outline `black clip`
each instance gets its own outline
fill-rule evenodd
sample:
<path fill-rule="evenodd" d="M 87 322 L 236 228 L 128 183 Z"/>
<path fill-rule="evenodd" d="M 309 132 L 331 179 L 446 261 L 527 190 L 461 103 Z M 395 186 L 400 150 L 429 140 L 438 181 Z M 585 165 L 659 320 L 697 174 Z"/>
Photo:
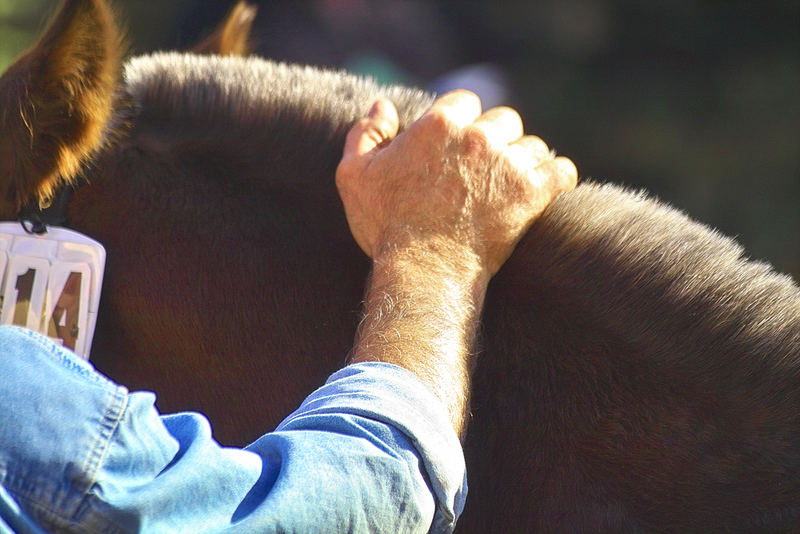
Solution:
<path fill-rule="evenodd" d="M 41 219 L 38 213 L 31 212 L 29 213 L 24 213 L 20 214 L 19 221 L 25 232 L 29 234 L 42 235 L 47 233 L 47 226 Z"/>
<path fill-rule="evenodd" d="M 24 207 L 20 213 L 18 219 L 26 233 L 30 234 L 41 235 L 47 233 L 48 225 L 53 226 L 66 226 L 66 209 L 73 190 L 72 186 L 64 185 L 57 192 L 49 206 L 42 208 L 37 205 L 29 205 Z"/>

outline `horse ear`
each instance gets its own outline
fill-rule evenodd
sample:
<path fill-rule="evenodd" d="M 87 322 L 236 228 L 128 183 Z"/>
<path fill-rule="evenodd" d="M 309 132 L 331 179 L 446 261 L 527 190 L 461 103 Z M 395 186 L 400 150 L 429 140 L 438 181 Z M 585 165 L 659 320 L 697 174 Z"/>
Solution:
<path fill-rule="evenodd" d="M 249 4 L 245 0 L 240 0 L 222 22 L 210 36 L 193 48 L 192 52 L 203 54 L 238 55 L 247 55 L 254 49 L 251 40 L 252 27 L 258 8 Z"/>
<path fill-rule="evenodd" d="M 18 212 L 22 206 L 36 202 L 45 206 L 60 184 L 74 181 L 82 166 L 103 145 L 113 108 L 114 96 L 120 79 L 120 65 L 123 54 L 122 38 L 108 6 L 101 0 L 64 0 L 59 10 L 36 45 L 20 57 L 0 78 L 0 214 L 7 216 L 9 211 Z"/>

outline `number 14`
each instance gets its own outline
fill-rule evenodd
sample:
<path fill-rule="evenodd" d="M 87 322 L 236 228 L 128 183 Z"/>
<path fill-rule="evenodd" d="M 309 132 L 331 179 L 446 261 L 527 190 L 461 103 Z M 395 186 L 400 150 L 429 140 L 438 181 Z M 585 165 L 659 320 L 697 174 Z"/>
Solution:
<path fill-rule="evenodd" d="M 88 306 L 90 271 L 86 263 L 59 263 L 51 265 L 47 259 L 28 257 L 11 257 L 9 260 L 0 319 L 0 323 L 18 325 L 38 331 L 60 341 L 67 347 L 79 353 L 83 351 L 85 340 L 85 333 L 80 325 L 86 325 L 86 315 Z"/>

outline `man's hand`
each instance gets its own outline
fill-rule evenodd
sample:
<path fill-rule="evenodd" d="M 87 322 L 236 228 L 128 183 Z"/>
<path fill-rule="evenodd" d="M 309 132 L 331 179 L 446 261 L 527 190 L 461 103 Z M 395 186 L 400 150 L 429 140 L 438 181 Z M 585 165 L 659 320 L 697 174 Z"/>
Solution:
<path fill-rule="evenodd" d="M 573 188 L 578 177 L 574 165 L 566 158 L 553 158 L 546 144 L 537 137 L 524 136 L 519 115 L 509 108 L 496 108 L 482 114 L 478 98 L 471 93 L 460 91 L 441 96 L 423 117 L 398 136 L 398 118 L 393 104 L 383 100 L 374 105 L 369 116 L 355 125 L 348 135 L 336 178 L 350 228 L 359 245 L 375 261 L 365 297 L 365 313 L 351 357 L 351 362 L 382 361 L 406 367 L 429 385 L 447 408 L 456 432 L 463 433 L 466 423 L 473 342 L 489 278 L 500 268 L 528 227 L 558 193 Z"/>
<path fill-rule="evenodd" d="M 533 221 L 556 195 L 575 186 L 578 171 L 567 158 L 553 158 L 546 144 L 538 137 L 524 136 L 520 116 L 510 108 L 494 108 L 482 114 L 479 99 L 467 91 L 456 91 L 440 97 L 424 116 L 397 137 L 398 119 L 393 105 L 387 101 L 376 102 L 368 117 L 356 124 L 347 137 L 343 158 L 337 170 L 336 180 L 351 230 L 357 242 L 370 257 L 379 256 L 385 247 L 404 246 L 410 242 L 431 244 L 438 250 L 466 249 L 474 253 L 482 266 L 492 276 L 510 255 L 515 245 Z"/>

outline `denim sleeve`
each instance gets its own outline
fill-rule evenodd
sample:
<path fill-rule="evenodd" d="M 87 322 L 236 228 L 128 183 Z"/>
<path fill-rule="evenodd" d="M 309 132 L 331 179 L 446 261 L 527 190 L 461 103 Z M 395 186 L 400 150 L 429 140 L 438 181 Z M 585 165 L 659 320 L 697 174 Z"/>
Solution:
<path fill-rule="evenodd" d="M 98 374 L 88 364 L 36 334 L 16 328 L 0 327 L 0 445 L 0 531 L 39 532 L 35 524 L 61 531 L 88 532 L 451 532 L 464 504 L 466 486 L 463 454 L 444 409 L 426 386 L 411 373 L 384 363 L 355 364 L 335 374 L 276 429 L 244 449 L 221 448 L 212 438 L 208 420 L 193 412 L 160 416 L 154 407 L 155 396 L 145 392 L 130 393 Z"/>
<path fill-rule="evenodd" d="M 336 440 L 346 436 L 349 444 L 355 437 L 364 447 L 353 445 L 354 451 L 362 450 L 366 459 L 376 455 L 399 459 L 408 473 L 413 494 L 404 499 L 390 487 L 368 492 L 381 497 L 382 502 L 376 501 L 371 511 L 361 510 L 363 524 L 372 532 L 379 531 L 367 523 L 370 517 L 380 516 L 383 510 L 402 517 L 402 510 L 417 502 L 420 524 L 430 525 L 430 532 L 451 532 L 463 508 L 467 487 L 463 454 L 449 418 L 439 400 L 415 375 L 400 367 L 383 363 L 363 363 L 349 366 L 331 376 L 325 385 L 306 399 L 299 409 L 282 422 L 271 436 L 291 436 L 292 440 L 318 441 L 322 446 L 309 449 L 309 462 L 323 457 L 333 465 L 340 461 L 341 450 L 332 450 L 323 434 L 332 432 Z M 343 492 L 347 498 L 367 490 L 363 485 L 365 476 L 377 483 L 382 480 L 379 475 L 371 476 L 370 460 L 359 469 L 364 472 L 355 477 L 340 477 L 350 486 Z M 308 488 L 307 476 L 299 474 L 289 480 L 302 484 L 294 490 L 300 494 Z M 324 495 L 333 486 L 313 483 L 314 489 Z M 251 445 L 251 450 L 260 446 L 262 439 Z M 406 531 L 395 527 L 394 533 Z M 365 503 L 373 500 L 366 495 Z M 429 502 L 431 491 L 435 499 Z M 428 519 L 433 511 L 433 522 Z"/>

